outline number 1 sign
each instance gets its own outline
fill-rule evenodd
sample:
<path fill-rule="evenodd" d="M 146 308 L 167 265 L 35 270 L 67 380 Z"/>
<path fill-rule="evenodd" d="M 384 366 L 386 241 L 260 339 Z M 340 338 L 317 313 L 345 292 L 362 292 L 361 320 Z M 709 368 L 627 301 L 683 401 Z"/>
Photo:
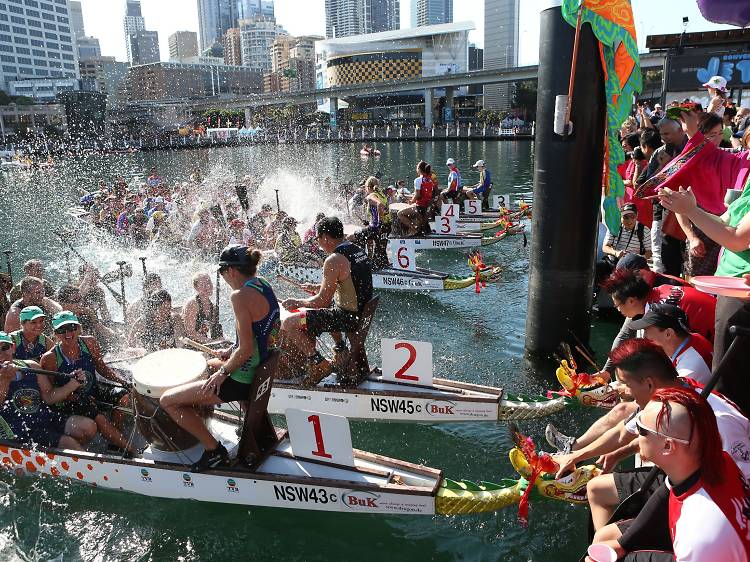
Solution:
<path fill-rule="evenodd" d="M 411 384 L 433 386 L 433 369 L 432 344 L 428 342 L 422 342 L 385 338 L 381 340 L 382 379 Z"/>
<path fill-rule="evenodd" d="M 354 466 L 351 437 L 348 419 L 345 417 L 289 408 L 285 412 L 293 454 L 298 457 L 324 461 L 349 466 Z"/>
<path fill-rule="evenodd" d="M 396 269 L 410 271 L 416 271 L 415 253 L 415 249 L 411 240 L 398 240 L 392 239 L 388 241 L 388 248 L 390 252 L 392 265 Z"/>

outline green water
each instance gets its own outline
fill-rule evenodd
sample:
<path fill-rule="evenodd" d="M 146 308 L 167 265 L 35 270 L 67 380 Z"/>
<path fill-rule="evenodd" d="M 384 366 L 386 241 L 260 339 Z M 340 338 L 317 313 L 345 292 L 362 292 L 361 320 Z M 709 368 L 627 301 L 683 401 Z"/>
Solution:
<path fill-rule="evenodd" d="M 529 529 L 518 526 L 514 507 L 499 513 L 467 517 L 425 517 L 352 515 L 180 502 L 85 488 L 61 482 L 19 479 L 0 473 L 0 560 L 362 560 L 366 561 L 435 560 L 576 560 L 585 547 L 586 509 L 557 502 L 532 502 Z M 493 174 L 496 193 L 522 192 L 532 189 L 533 145 L 529 142 L 454 142 L 442 143 L 383 143 L 380 159 L 360 159 L 358 145 L 290 145 L 149 153 L 59 161 L 54 171 L 0 176 L 0 250 L 13 249 L 17 276 L 23 261 L 36 256 L 45 260 L 52 281 L 63 282 L 65 268 L 64 247 L 54 232 L 75 226 L 63 212 L 77 197 L 77 188 L 92 188 L 99 178 L 142 175 L 154 164 L 168 181 L 184 181 L 197 164 L 209 178 L 229 179 L 249 174 L 263 181 L 258 201 L 273 202 L 278 188 L 283 208 L 304 221 L 312 219 L 318 210 L 330 211 L 316 187 L 319 177 L 360 178 L 379 170 L 385 178 L 413 178 L 414 165 L 421 157 L 434 163 L 444 184 L 448 170 L 442 165 L 448 156 L 457 159 L 467 183 L 477 181 L 469 165 L 484 158 Z M 522 357 L 527 293 L 528 251 L 519 235 L 484 250 L 484 262 L 503 265 L 502 279 L 476 295 L 473 290 L 429 295 L 384 293 L 368 340 L 372 363 L 378 364 L 379 338 L 389 336 L 432 341 L 436 375 L 503 387 L 513 392 L 539 393 L 554 387 L 550 373 L 535 373 Z M 515 475 L 506 455 L 511 446 L 505 423 L 424 425 L 351 422 L 353 446 L 443 469 L 447 477 L 494 481 Z M 148 269 L 161 273 L 177 303 L 189 294 L 190 276 L 209 264 L 156 249 L 149 252 Z M 139 252 L 124 250 L 107 241 L 77 236 L 80 253 L 107 271 L 123 258 L 140 271 Z M 586 426 L 596 413 L 574 410 L 521 426 L 539 441 L 547 420 L 572 430 Z M 429 253 L 418 258 L 418 264 L 451 273 L 467 273 L 465 250 Z M 612 325 L 600 326 L 595 346 L 604 350 L 612 336 Z M 279 298 L 294 295 L 294 289 L 275 282 Z M 127 295 L 136 297 L 139 276 L 127 284 Z"/>

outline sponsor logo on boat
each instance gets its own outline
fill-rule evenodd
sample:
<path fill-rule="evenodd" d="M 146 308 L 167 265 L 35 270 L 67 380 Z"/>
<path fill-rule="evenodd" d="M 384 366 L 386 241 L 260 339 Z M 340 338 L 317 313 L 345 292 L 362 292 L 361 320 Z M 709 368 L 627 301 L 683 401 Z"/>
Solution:
<path fill-rule="evenodd" d="M 183 485 L 186 487 L 194 487 L 194 483 L 192 481 L 191 475 L 187 473 L 183 473 L 182 477 L 183 479 Z"/>
<path fill-rule="evenodd" d="M 380 497 L 380 495 L 370 492 L 352 490 L 342 494 L 342 501 L 349 509 L 377 509 L 379 506 L 377 501 Z"/>
<path fill-rule="evenodd" d="M 239 489 L 237 485 L 235 480 L 231 478 L 227 480 L 227 491 L 231 493 L 239 493 Z"/>
<path fill-rule="evenodd" d="M 140 472 L 141 472 L 141 480 L 145 482 L 151 482 L 152 480 L 147 469 L 143 468 Z"/>
<path fill-rule="evenodd" d="M 411 415 L 422 412 L 422 406 L 409 399 L 374 397 L 371 400 L 371 411 L 374 412 Z"/>
<path fill-rule="evenodd" d="M 306 486 L 294 485 L 274 485 L 274 491 L 276 499 L 290 502 L 291 503 L 309 503 L 322 504 L 335 503 L 337 500 L 337 495 L 328 492 L 326 489 Z"/>
<path fill-rule="evenodd" d="M 445 415 L 455 415 L 455 403 L 449 401 L 439 400 L 428 402 L 425 409 L 428 414 L 432 416 Z"/>

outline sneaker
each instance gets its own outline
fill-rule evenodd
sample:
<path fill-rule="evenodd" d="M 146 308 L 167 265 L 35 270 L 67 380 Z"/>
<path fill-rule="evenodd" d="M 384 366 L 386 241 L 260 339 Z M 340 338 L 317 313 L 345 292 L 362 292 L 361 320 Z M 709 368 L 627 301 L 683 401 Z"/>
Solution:
<path fill-rule="evenodd" d="M 220 442 L 218 447 L 210 451 L 209 450 L 205 450 L 200 459 L 190 467 L 192 472 L 201 472 L 211 468 L 214 468 L 228 462 L 229 456 L 225 447 Z"/>
<path fill-rule="evenodd" d="M 548 443 L 557 450 L 557 452 L 564 454 L 570 454 L 572 451 L 572 447 L 577 439 L 572 436 L 566 436 L 556 429 L 554 425 L 550 423 L 546 427 L 545 432 L 545 436 Z"/>
<path fill-rule="evenodd" d="M 323 359 L 316 362 L 309 362 L 306 366 L 306 375 L 301 384 L 305 387 L 312 387 L 317 385 L 322 379 L 331 374 L 333 369 L 331 364 L 327 359 Z"/>

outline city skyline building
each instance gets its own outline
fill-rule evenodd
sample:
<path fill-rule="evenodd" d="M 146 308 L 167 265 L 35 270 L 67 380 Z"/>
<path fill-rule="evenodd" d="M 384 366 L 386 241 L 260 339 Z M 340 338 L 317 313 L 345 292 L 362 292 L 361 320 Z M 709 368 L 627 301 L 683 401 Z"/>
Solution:
<path fill-rule="evenodd" d="M 485 13 L 483 67 L 487 69 L 495 69 L 518 66 L 519 26 L 519 0 L 485 0 Z M 484 109 L 499 110 L 508 110 L 512 104 L 513 84 L 494 84 L 484 86 L 483 105 Z"/>
<path fill-rule="evenodd" d="M 131 58 L 129 62 L 133 66 L 155 63 L 160 61 L 158 33 L 155 31 L 143 30 L 127 35 L 126 41 Z"/>
<path fill-rule="evenodd" d="M 449 23 L 453 22 L 453 0 L 415 0 L 416 20 L 416 26 L 423 26 Z"/>
<path fill-rule="evenodd" d="M 75 40 L 71 27 L 69 4 L 40 2 L 36 9 L 28 11 L 12 2 L 2 1 L 0 5 L 0 22 L 3 26 L 0 35 L 0 87 L 6 91 L 11 91 L 11 83 L 17 81 L 28 81 L 34 79 L 77 79 L 79 74 Z"/>
<path fill-rule="evenodd" d="M 225 33 L 222 43 L 224 50 L 224 62 L 226 65 L 241 66 L 242 62 L 241 35 L 239 27 L 231 28 Z"/>
<path fill-rule="evenodd" d="M 114 108 L 123 102 L 123 86 L 128 70 L 127 62 L 116 61 L 114 56 L 101 56 L 78 61 L 82 85 L 82 89 L 89 91 L 96 91 L 107 95 L 107 104 L 108 108 Z"/>
<path fill-rule="evenodd" d="M 364 0 L 364 33 L 374 33 L 397 30 L 400 29 L 400 0 Z"/>
<path fill-rule="evenodd" d="M 197 0 L 199 35 L 199 42 L 200 52 L 203 53 L 208 49 L 212 48 L 214 44 L 221 41 L 228 29 L 238 26 L 237 10 L 238 6 L 237 0 Z"/>
<path fill-rule="evenodd" d="M 101 56 L 101 51 L 99 39 L 95 37 L 88 37 L 84 36 L 76 39 L 76 43 L 78 58 L 79 60 L 93 58 Z"/>
<path fill-rule="evenodd" d="M 179 61 L 191 57 L 196 57 L 199 55 L 198 46 L 198 34 L 193 31 L 186 31 L 177 31 L 168 37 L 169 56 L 170 60 Z"/>
<path fill-rule="evenodd" d="M 86 36 L 82 8 L 80 0 L 69 0 L 70 12 L 70 26 L 75 38 L 81 38 Z"/>
<path fill-rule="evenodd" d="M 240 34 L 242 66 L 247 67 L 256 72 L 263 74 L 271 71 L 271 48 L 275 39 L 279 36 L 288 34 L 281 26 L 277 25 L 275 18 L 261 16 L 261 17 L 240 21 Z"/>
<path fill-rule="evenodd" d="M 274 0 L 237 0 L 236 25 L 241 20 L 254 18 L 263 16 L 268 17 L 275 17 L 275 9 Z"/>
<path fill-rule="evenodd" d="M 125 5 L 126 10 L 123 19 L 123 27 L 126 45 L 126 54 L 128 63 L 133 64 L 133 54 L 131 51 L 131 44 L 130 35 L 143 31 L 145 28 L 145 21 L 142 16 L 140 0 L 126 0 Z"/>
<path fill-rule="evenodd" d="M 326 30 L 326 38 L 338 38 L 378 32 L 392 31 L 400 28 L 400 0 L 325 0 Z"/>

